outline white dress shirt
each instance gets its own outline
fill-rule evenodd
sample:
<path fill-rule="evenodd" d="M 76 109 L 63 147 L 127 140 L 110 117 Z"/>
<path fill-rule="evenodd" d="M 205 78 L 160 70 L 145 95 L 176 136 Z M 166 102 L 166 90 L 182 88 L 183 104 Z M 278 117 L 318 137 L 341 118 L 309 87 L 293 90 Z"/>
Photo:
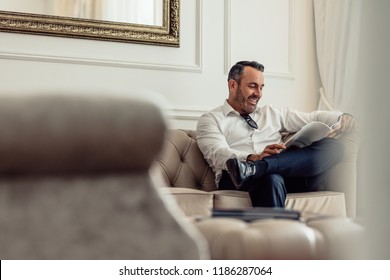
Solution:
<path fill-rule="evenodd" d="M 199 147 L 208 163 L 216 175 L 216 184 L 218 185 L 223 170 L 226 169 L 226 162 L 229 158 L 236 157 L 241 161 L 245 161 L 249 154 L 261 154 L 267 145 L 281 143 L 282 137 L 282 132 L 294 133 L 308 123 L 315 121 L 320 121 L 329 125 L 335 124 L 342 112 L 320 111 L 316 111 L 309 113 L 299 112 L 285 107 L 281 109 L 276 108 L 271 105 L 259 107 L 250 115 L 257 124 L 259 129 L 252 129 L 241 116 L 226 101 L 223 105 L 216 108 L 211 111 L 204 114 L 199 119 L 197 127 L 197 140 Z"/>

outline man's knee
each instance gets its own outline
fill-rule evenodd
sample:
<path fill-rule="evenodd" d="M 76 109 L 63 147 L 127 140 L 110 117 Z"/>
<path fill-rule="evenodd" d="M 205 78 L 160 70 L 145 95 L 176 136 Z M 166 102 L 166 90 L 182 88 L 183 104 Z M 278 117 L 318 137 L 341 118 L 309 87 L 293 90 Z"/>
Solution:
<path fill-rule="evenodd" d="M 334 138 L 323 138 L 323 139 L 318 141 L 312 144 L 316 144 L 315 146 L 330 150 L 340 153 L 343 153 L 344 151 L 344 146 L 341 140 Z"/>
<path fill-rule="evenodd" d="M 284 184 L 284 179 L 281 175 L 277 174 L 270 174 L 263 176 L 263 181 L 268 184 L 277 186 L 283 184 Z"/>
<path fill-rule="evenodd" d="M 324 150 L 325 153 L 333 158 L 335 164 L 339 162 L 340 162 L 344 155 L 344 145 L 342 141 L 338 139 L 332 138 L 325 138 L 319 141 L 318 140 L 316 147 Z"/>

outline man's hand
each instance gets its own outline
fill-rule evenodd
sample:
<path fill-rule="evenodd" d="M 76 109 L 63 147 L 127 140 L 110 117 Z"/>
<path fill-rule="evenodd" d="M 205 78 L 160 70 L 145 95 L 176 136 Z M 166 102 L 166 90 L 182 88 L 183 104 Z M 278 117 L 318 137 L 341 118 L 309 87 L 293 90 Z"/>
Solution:
<path fill-rule="evenodd" d="M 352 131 L 356 128 L 356 122 L 352 115 L 346 114 L 345 114 L 341 116 L 340 123 L 340 127 L 339 129 L 340 133 L 348 133 Z"/>
<path fill-rule="evenodd" d="M 356 122 L 352 115 L 348 114 L 345 114 L 341 115 L 339 120 L 336 125 L 335 128 L 328 136 L 333 137 L 346 133 L 348 133 L 352 131 L 356 128 Z"/>
<path fill-rule="evenodd" d="M 261 160 L 266 157 L 273 155 L 278 154 L 282 151 L 286 149 L 286 146 L 283 144 L 273 144 L 266 146 L 262 153 L 260 154 L 252 154 L 247 157 L 247 161 L 254 161 Z"/>

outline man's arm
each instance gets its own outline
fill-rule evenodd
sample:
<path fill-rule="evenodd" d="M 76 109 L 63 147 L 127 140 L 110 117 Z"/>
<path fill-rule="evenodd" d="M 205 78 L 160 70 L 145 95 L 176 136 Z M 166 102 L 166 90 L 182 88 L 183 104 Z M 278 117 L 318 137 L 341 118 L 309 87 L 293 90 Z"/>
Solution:
<path fill-rule="evenodd" d="M 206 160 L 213 169 L 214 170 L 221 170 L 226 169 L 226 162 L 229 158 L 236 157 L 240 160 L 245 161 L 249 154 L 250 153 L 243 152 L 230 148 L 227 141 L 225 136 L 221 131 L 215 118 L 212 114 L 206 113 L 199 119 L 197 127 L 197 141 L 198 145 Z"/>
<path fill-rule="evenodd" d="M 284 125 L 287 131 L 291 132 L 295 132 L 299 130 L 303 126 L 308 123 L 315 121 L 322 122 L 330 126 L 335 126 L 335 130 L 333 131 L 332 135 L 339 135 L 344 133 L 348 133 L 356 128 L 356 122 L 352 115 L 345 113 L 333 111 L 323 111 L 319 110 L 308 113 L 304 113 L 286 108 L 283 111 L 285 121 Z"/>

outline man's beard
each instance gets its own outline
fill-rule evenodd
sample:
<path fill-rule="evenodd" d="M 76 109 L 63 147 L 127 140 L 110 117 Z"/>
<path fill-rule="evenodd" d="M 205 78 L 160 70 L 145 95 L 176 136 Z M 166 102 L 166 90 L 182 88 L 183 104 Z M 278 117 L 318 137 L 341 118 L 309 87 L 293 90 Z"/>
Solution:
<path fill-rule="evenodd" d="M 253 109 L 252 106 L 247 106 L 247 100 L 243 97 L 242 92 L 240 88 L 238 88 L 237 91 L 236 96 L 234 101 L 236 102 L 236 103 L 241 105 L 241 109 L 246 113 L 249 114 L 255 111 L 255 110 L 257 106 L 253 106 Z"/>

